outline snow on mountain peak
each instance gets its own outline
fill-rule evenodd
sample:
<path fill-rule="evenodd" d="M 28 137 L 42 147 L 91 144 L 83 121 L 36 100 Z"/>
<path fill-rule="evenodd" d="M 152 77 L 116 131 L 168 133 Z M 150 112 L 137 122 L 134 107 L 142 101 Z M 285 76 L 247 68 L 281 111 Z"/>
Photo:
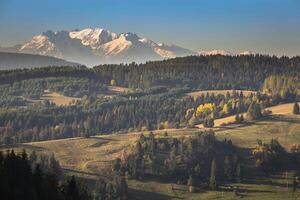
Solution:
<path fill-rule="evenodd" d="M 241 52 L 237 55 L 256 55 L 257 53 L 253 51 L 243 51 L 245 52 Z"/>
<path fill-rule="evenodd" d="M 139 39 L 139 41 L 145 44 L 147 44 L 151 46 L 151 47 L 155 47 L 160 46 L 154 42 L 153 41 L 149 39 L 144 37 L 144 38 Z"/>
<path fill-rule="evenodd" d="M 113 56 L 119 54 L 123 51 L 124 51 L 132 46 L 132 42 L 126 39 L 128 38 L 124 35 L 126 34 L 121 34 L 119 37 L 113 40 L 102 45 L 98 48 L 98 52 L 102 52 L 105 56 Z"/>
<path fill-rule="evenodd" d="M 210 50 L 212 51 L 199 52 L 200 55 L 224 55 L 228 56 L 231 55 L 231 56 L 235 54 L 233 53 L 228 51 L 222 50 Z"/>
<path fill-rule="evenodd" d="M 40 34 L 42 35 L 37 35 L 32 38 L 32 40 L 27 43 L 23 44 L 19 50 L 19 52 L 27 53 L 31 53 L 43 55 L 50 55 L 55 57 L 59 57 L 61 58 L 62 56 L 58 49 L 56 48 L 55 44 L 52 43 L 46 35 Z"/>
<path fill-rule="evenodd" d="M 74 39 L 78 39 L 81 40 L 81 43 L 86 46 L 90 46 L 92 49 L 96 49 L 97 48 L 101 45 L 105 43 L 109 42 L 117 38 L 118 36 L 117 34 L 101 28 L 96 28 L 94 29 L 88 28 L 79 31 L 75 31 L 69 32 L 69 34 L 70 38 Z"/>

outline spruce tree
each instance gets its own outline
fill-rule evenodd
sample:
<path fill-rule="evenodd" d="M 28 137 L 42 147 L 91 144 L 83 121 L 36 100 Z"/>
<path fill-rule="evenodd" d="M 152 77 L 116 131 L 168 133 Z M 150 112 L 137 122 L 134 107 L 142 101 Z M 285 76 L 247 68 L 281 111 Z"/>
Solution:
<path fill-rule="evenodd" d="M 209 185 L 211 190 L 216 190 L 217 188 L 217 170 L 216 161 L 217 160 L 213 159 L 211 165 L 210 178 Z"/>
<path fill-rule="evenodd" d="M 98 199 L 100 200 L 105 199 L 106 193 L 106 182 L 104 181 L 100 178 L 96 183 L 95 190 L 95 196 L 96 198 L 94 199 Z"/>
<path fill-rule="evenodd" d="M 247 115 L 250 120 L 254 120 L 258 119 L 262 116 L 261 109 L 259 104 L 255 102 L 252 102 L 249 107 L 247 113 Z"/>
<path fill-rule="evenodd" d="M 298 114 L 296 115 L 300 114 L 300 110 L 299 106 L 297 102 L 295 102 L 293 108 L 293 114 Z"/>
<path fill-rule="evenodd" d="M 238 112 L 235 117 L 235 121 L 236 123 L 240 123 L 240 118 Z"/>
<path fill-rule="evenodd" d="M 241 166 L 239 162 L 236 167 L 236 182 L 239 182 L 237 183 L 241 182 Z"/>
<path fill-rule="evenodd" d="M 242 113 L 240 117 L 240 122 L 243 122 L 244 121 L 244 117 Z"/>
<path fill-rule="evenodd" d="M 232 163 L 229 157 L 230 156 L 225 156 L 224 165 L 224 174 L 225 180 L 230 181 L 232 180 Z"/>
<path fill-rule="evenodd" d="M 187 180 L 187 185 L 189 188 L 189 192 L 191 193 L 195 192 L 195 190 L 194 183 L 195 185 L 193 177 L 194 176 L 190 175 L 188 181 Z"/>
<path fill-rule="evenodd" d="M 79 190 L 77 184 L 77 183 L 74 176 L 73 177 L 72 175 L 71 180 L 68 181 L 66 189 L 65 196 L 66 200 L 79 200 L 80 198 Z"/>
<path fill-rule="evenodd" d="M 116 199 L 114 197 L 114 190 L 113 185 L 110 181 L 107 185 L 106 183 L 106 196 L 107 198 L 105 199 L 110 200 Z"/>

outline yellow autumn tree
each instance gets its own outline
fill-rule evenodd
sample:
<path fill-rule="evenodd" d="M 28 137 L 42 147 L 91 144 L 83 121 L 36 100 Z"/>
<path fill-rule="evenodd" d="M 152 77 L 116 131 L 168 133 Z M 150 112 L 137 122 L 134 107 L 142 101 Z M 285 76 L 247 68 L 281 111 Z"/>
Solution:
<path fill-rule="evenodd" d="M 204 103 L 206 104 L 202 104 L 197 107 L 196 114 L 198 116 L 200 116 L 204 114 L 205 115 L 209 114 L 215 110 L 215 105 L 212 103 Z"/>
<path fill-rule="evenodd" d="M 114 79 L 113 78 L 110 82 L 111 87 L 112 86 L 116 86 L 117 84 L 116 80 Z"/>

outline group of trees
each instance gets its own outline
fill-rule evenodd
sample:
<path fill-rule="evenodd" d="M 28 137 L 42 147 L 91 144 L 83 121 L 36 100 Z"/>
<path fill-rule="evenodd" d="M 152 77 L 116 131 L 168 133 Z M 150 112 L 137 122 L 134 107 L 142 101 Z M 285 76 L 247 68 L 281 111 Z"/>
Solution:
<path fill-rule="evenodd" d="M 129 199 L 128 188 L 127 182 L 125 177 L 124 174 L 116 173 L 111 181 L 106 182 L 102 179 L 99 179 L 96 184 L 94 191 L 94 199 L 101 200 L 113 200 L 117 199 L 120 200 L 124 200 Z"/>
<path fill-rule="evenodd" d="M 225 182 L 233 182 L 241 180 L 241 163 L 237 153 L 236 147 L 232 145 L 231 140 L 218 141 L 215 137 L 212 131 L 196 133 L 194 137 L 188 137 L 174 138 L 166 136 L 162 138 L 155 138 L 154 134 L 150 133 L 148 137 L 142 134 L 132 150 L 132 153 L 121 157 L 116 168 L 117 170 L 127 174 L 129 178 L 142 179 L 146 179 L 150 176 L 154 176 L 163 177 L 181 184 L 188 184 L 193 192 L 193 187 L 208 188 L 215 190 L 220 183 Z"/>
<path fill-rule="evenodd" d="M 1 199 L 17 200 L 21 199 L 28 200 L 90 200 L 94 199 L 101 200 L 113 200 L 118 199 L 123 200 L 128 199 L 128 187 L 125 178 L 117 173 L 111 181 L 105 181 L 99 178 L 93 191 L 87 188 L 85 184 L 77 180 L 74 176 L 68 177 L 63 176 L 59 163 L 53 156 L 39 155 L 33 151 L 29 156 L 24 149 L 21 153 L 17 153 L 13 150 L 8 150 L 4 153 L 0 152 L 0 189 Z"/>
<path fill-rule="evenodd" d="M 289 75 L 291 76 L 285 75 L 271 75 L 265 79 L 264 83 L 262 86 L 262 91 L 271 95 L 278 99 L 285 99 L 285 101 L 292 102 L 296 100 L 299 100 L 300 96 L 300 80 L 299 75 Z"/>
<path fill-rule="evenodd" d="M 64 183 L 60 183 L 60 168 L 58 163 L 53 156 L 49 157 L 45 156 L 40 157 L 33 152 L 29 157 L 24 149 L 21 154 L 16 154 L 14 150 L 8 151 L 5 153 L 0 152 L 0 189 L 1 199 L 7 199 L 16 200 L 20 199 L 29 200 L 51 200 L 55 199 L 60 200 L 86 200 L 91 199 L 86 189 L 84 188 L 80 188 L 74 177 Z"/>
<path fill-rule="evenodd" d="M 286 151 L 276 139 L 272 139 L 269 144 L 265 143 L 264 143 L 260 140 L 257 141 L 257 147 L 252 150 L 252 154 L 255 160 L 255 165 L 260 168 L 265 172 L 272 172 L 285 169 L 290 163 L 288 154 Z"/>

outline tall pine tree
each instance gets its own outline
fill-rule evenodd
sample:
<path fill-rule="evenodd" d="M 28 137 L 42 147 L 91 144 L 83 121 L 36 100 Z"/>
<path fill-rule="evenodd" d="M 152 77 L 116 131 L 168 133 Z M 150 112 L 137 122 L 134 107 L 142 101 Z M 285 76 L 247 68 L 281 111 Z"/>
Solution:
<path fill-rule="evenodd" d="M 293 114 L 298 114 L 296 115 L 300 114 L 300 110 L 299 105 L 297 102 L 295 102 L 293 108 Z"/>
<path fill-rule="evenodd" d="M 217 170 L 216 161 L 217 160 L 213 159 L 211 164 L 210 179 L 209 185 L 211 190 L 216 190 L 217 188 Z"/>

